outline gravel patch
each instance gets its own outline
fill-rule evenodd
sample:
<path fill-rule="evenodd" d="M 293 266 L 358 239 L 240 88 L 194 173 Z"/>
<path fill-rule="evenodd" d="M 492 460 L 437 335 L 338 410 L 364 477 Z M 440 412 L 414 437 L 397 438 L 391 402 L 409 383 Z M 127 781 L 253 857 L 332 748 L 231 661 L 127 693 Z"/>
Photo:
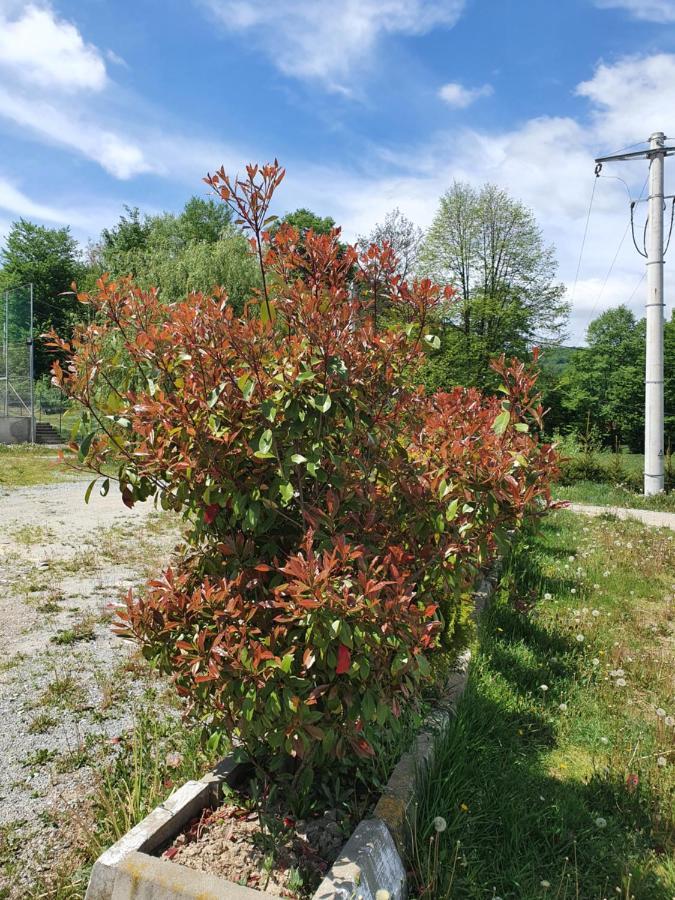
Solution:
<path fill-rule="evenodd" d="M 113 753 L 117 738 L 132 727 L 137 705 L 152 701 L 162 687 L 135 658 L 133 647 L 110 632 L 111 611 L 130 587 L 141 584 L 166 561 L 179 536 L 178 525 L 167 513 L 157 513 L 150 503 L 127 510 L 117 493 L 103 498 L 93 492 L 89 505 L 84 504 L 84 483 L 76 482 L 0 492 L 0 634 L 4 652 L 0 667 L 0 760 L 0 897 L 27 897 L 29 884 L 67 853 L 75 835 L 57 826 L 63 811 L 83 809 L 94 780 L 94 766 L 100 763 L 102 749 Z"/>

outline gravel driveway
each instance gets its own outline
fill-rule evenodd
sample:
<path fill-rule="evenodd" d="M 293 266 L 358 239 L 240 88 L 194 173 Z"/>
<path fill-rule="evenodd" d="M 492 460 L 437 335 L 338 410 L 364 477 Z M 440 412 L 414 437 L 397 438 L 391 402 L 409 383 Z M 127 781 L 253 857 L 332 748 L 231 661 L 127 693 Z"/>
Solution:
<path fill-rule="evenodd" d="M 112 740 L 132 725 L 134 703 L 149 686 L 141 667 L 130 664 L 131 647 L 110 632 L 111 607 L 129 587 L 140 584 L 166 562 L 180 534 L 176 522 L 166 513 L 157 513 L 149 502 L 127 510 L 116 491 L 104 498 L 94 491 L 88 504 L 84 503 L 85 481 L 0 491 L 0 635 L 3 651 L 0 661 L 0 872 L 0 897 L 26 897 L 28 884 L 61 852 L 67 851 L 68 837 L 56 829 L 53 815 L 78 803 L 92 779 L 92 748 Z"/>

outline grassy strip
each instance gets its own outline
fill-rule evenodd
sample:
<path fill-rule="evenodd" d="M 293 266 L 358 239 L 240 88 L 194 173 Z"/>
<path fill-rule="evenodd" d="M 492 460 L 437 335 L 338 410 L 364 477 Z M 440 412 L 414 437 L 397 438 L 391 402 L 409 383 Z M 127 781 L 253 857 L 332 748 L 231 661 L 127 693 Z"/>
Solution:
<path fill-rule="evenodd" d="M 609 484 L 582 481 L 571 485 L 555 485 L 553 491 L 555 498 L 593 505 L 608 506 L 675 512 L 675 493 L 662 494 L 648 497 L 638 494 L 626 488 Z"/>
<path fill-rule="evenodd" d="M 479 647 L 456 721 L 440 741 L 438 756 L 423 786 L 410 861 L 417 882 L 411 896 L 421 898 L 494 898 L 590 900 L 612 897 L 640 900 L 671 900 L 675 893 L 675 825 L 672 814 L 675 779 L 673 672 L 673 605 L 675 545 L 672 534 L 629 522 L 587 521 L 561 511 L 548 519 L 540 535 L 520 545 L 511 558 L 500 594 L 481 622 Z"/>
<path fill-rule="evenodd" d="M 59 462 L 57 450 L 53 447 L 36 445 L 0 445 L 0 489 L 55 483 L 86 477 L 71 468 L 65 463 Z"/>

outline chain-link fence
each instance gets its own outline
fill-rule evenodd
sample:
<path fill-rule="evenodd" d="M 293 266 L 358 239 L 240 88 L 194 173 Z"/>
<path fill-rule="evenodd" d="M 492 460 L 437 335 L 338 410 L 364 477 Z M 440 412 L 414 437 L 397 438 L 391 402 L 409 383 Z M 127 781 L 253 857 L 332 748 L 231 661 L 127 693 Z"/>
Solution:
<path fill-rule="evenodd" d="M 23 285 L 6 290 L 0 294 L 0 326 L 2 330 L 2 340 L 0 348 L 0 417 L 7 419 L 26 418 L 32 422 L 27 431 L 28 438 L 33 440 L 34 404 L 33 367 L 33 296 L 32 285 Z"/>

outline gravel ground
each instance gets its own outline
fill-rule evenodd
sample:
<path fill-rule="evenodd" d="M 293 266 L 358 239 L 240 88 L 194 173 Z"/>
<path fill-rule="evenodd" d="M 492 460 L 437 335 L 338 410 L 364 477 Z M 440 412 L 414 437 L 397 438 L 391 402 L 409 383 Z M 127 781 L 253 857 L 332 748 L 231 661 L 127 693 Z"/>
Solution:
<path fill-rule="evenodd" d="M 111 607 L 130 586 L 140 584 L 166 561 L 180 533 L 174 520 L 145 503 L 129 511 L 113 491 L 107 499 L 93 493 L 88 506 L 84 502 L 85 483 L 79 482 L 0 491 L 0 635 L 4 652 L 0 664 L 0 822 L 0 897 L 27 897 L 29 883 L 66 851 L 72 836 L 55 827 L 55 815 L 82 802 L 93 779 L 93 754 L 132 726 L 134 701 L 140 699 L 151 685 L 142 667 L 134 664 L 132 647 L 110 632 Z"/>
<path fill-rule="evenodd" d="M 574 512 L 594 517 L 605 515 L 613 515 L 620 519 L 634 519 L 652 527 L 667 527 L 675 531 L 675 513 L 661 511 L 645 510 L 634 508 L 623 508 L 611 506 L 598 506 L 575 503 L 570 503 L 569 508 Z"/>

